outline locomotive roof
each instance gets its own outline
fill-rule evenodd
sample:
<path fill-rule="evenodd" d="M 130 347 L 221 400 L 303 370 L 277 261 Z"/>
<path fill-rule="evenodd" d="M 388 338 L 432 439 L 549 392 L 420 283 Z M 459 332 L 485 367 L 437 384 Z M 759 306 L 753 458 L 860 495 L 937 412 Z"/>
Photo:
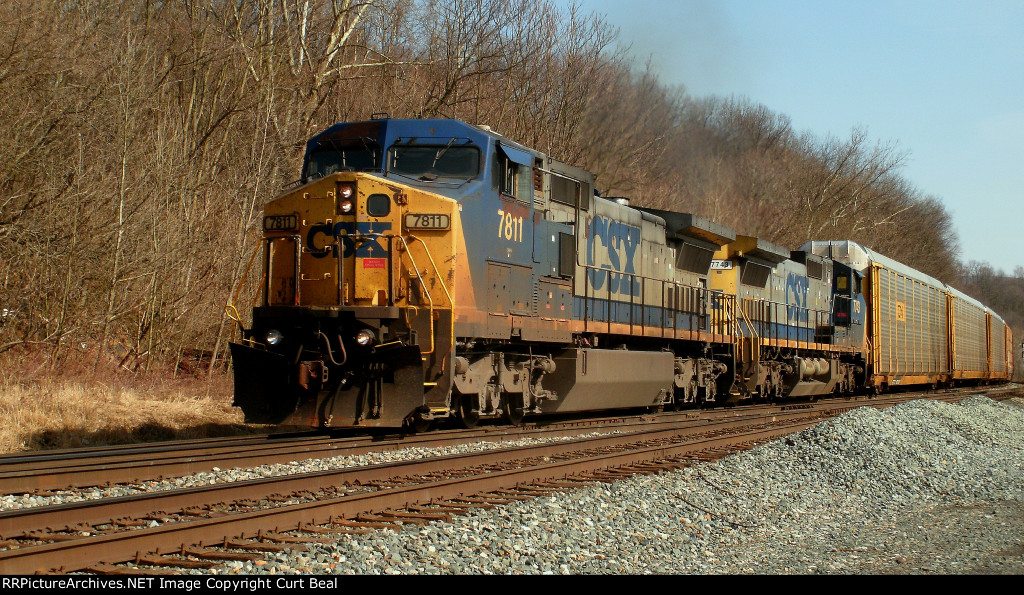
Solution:
<path fill-rule="evenodd" d="M 307 152 L 313 149 L 321 143 L 332 138 L 348 138 L 359 137 L 382 141 L 385 136 L 408 142 L 425 141 L 452 138 L 467 138 L 483 146 L 488 138 L 496 140 L 511 149 L 528 153 L 533 156 L 536 152 L 507 138 L 485 126 L 475 126 L 459 120 L 451 119 L 395 119 L 385 118 L 372 120 L 337 123 L 316 134 L 307 141 Z"/>
<path fill-rule="evenodd" d="M 677 239 L 696 238 L 721 246 L 736 240 L 736 232 L 728 227 L 689 213 L 682 213 L 664 210 L 639 207 L 634 207 L 639 210 L 659 217 L 664 220 L 667 236 Z"/>
<path fill-rule="evenodd" d="M 765 240 L 751 236 L 737 235 L 736 239 L 729 247 L 729 253 L 736 256 L 762 262 L 766 266 L 772 267 L 788 259 L 791 253 L 789 249 Z"/>

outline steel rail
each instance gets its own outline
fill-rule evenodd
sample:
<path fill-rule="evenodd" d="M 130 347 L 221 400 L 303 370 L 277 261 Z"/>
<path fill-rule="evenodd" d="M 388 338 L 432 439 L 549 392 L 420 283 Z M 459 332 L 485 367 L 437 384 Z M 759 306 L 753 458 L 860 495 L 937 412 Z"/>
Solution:
<path fill-rule="evenodd" d="M 668 459 L 699 451 L 740 443 L 765 442 L 813 426 L 820 420 L 816 418 L 726 437 L 709 438 L 677 444 L 654 446 L 572 460 L 547 462 L 521 468 L 484 472 L 472 477 L 445 479 L 275 508 L 99 536 L 58 542 L 0 552 L 0 572 L 11 574 L 79 570 L 100 562 L 115 563 L 129 561 L 146 552 L 175 552 L 188 545 L 197 544 L 201 547 L 217 546 L 227 543 L 231 536 L 255 536 L 267 531 L 296 530 L 306 524 L 321 524 L 367 512 L 379 512 L 442 499 L 515 487 L 537 481 L 560 479 L 583 473 Z"/>
<path fill-rule="evenodd" d="M 176 552 L 192 544 L 211 546 L 227 545 L 231 536 L 259 535 L 268 529 L 294 531 L 309 523 L 319 524 L 363 513 L 408 507 L 420 502 L 514 487 L 519 484 L 560 478 L 583 472 L 666 459 L 688 452 L 705 450 L 739 441 L 765 441 L 815 425 L 826 413 L 804 407 L 792 411 L 775 413 L 775 419 L 804 417 L 802 421 L 789 421 L 774 427 L 736 436 L 695 438 L 691 435 L 714 429 L 712 425 L 620 435 L 616 437 L 634 446 L 633 450 L 601 454 L 574 461 L 551 461 L 561 446 L 562 454 L 593 452 L 607 437 L 593 438 L 539 447 L 522 447 L 481 453 L 475 456 L 439 457 L 409 463 L 342 470 L 342 474 L 355 472 L 363 483 L 395 481 L 402 469 L 422 475 L 412 483 L 393 488 L 391 483 L 373 492 L 363 492 L 280 506 L 269 510 L 222 513 L 223 517 L 171 523 L 155 527 L 80 538 L 63 533 L 62 540 L 42 545 L 30 545 L 0 553 L 0 573 L 82 569 L 96 563 L 126 561 L 152 551 Z M 452 474 L 452 462 L 462 459 L 464 468 L 470 464 L 483 468 L 480 478 L 423 479 L 422 474 Z M 678 441 L 634 448 L 637 443 L 648 443 L 659 434 L 673 434 Z M 521 466 L 515 469 L 486 467 L 500 463 L 506 464 L 518 453 Z M 733 420 L 721 423 L 715 430 L 751 424 Z M 834 407 L 835 402 L 829 402 L 833 415 L 860 405 Z M 977 392 L 944 396 L 942 400 L 959 400 Z M 323 483 L 325 472 L 305 475 Z M 884 408 L 894 403 L 877 400 L 871 405 Z M 101 508 L 112 502 L 122 503 L 138 496 L 99 504 Z M 315 487 L 305 482 L 299 488 L 305 491 Z M 77 531 L 82 527 L 81 514 L 77 514 Z M 46 507 L 48 514 L 61 507 Z M 209 509 L 210 498 L 201 498 Z M 167 550 L 167 543 L 181 544 Z M 207 488 L 192 490 L 194 496 Z M 543 462 L 531 467 L 530 460 Z M 325 487 L 338 485 L 328 480 Z M 904 401 L 915 397 L 904 394 Z"/>
<path fill-rule="evenodd" d="M 479 441 L 502 441 L 549 434 L 573 435 L 605 429 L 618 431 L 677 424 L 682 420 L 696 425 L 714 422 L 718 419 L 762 415 L 760 410 L 746 409 L 710 412 L 697 416 L 690 413 L 666 414 L 658 418 L 647 416 L 605 419 L 594 422 L 577 421 L 536 423 L 518 427 L 487 427 L 470 430 L 453 430 L 420 435 L 400 435 L 392 437 L 348 437 L 300 436 L 277 439 L 270 436 L 241 441 L 202 441 L 153 445 L 116 452 L 103 449 L 99 456 L 91 456 L 93 451 L 83 449 L 9 457 L 0 460 L 0 494 L 36 493 L 70 488 L 135 483 L 166 477 L 179 476 L 225 468 L 290 462 L 296 460 L 346 456 L 416 447 L 460 444 Z"/>
<path fill-rule="evenodd" d="M 676 424 L 681 416 L 695 424 L 748 415 L 760 415 L 763 411 L 819 408 L 850 401 L 829 400 L 813 403 L 791 403 L 771 406 L 757 405 L 718 410 L 661 414 L 657 419 L 651 416 L 634 416 L 580 420 L 539 420 L 518 428 L 490 426 L 469 430 L 450 430 L 421 435 L 357 436 L 339 437 L 300 433 L 206 439 L 54 451 L 0 456 L 0 494 L 39 493 L 64 489 L 134 483 L 211 471 L 215 469 L 290 462 L 294 460 L 347 456 L 419 446 L 448 445 L 484 440 L 497 441 L 557 432 L 568 435 L 608 428 L 621 430 L 628 427 Z M 853 401 L 877 406 L 904 401 L 909 393 L 871 398 L 871 402 Z M 931 392 L 932 398 L 944 398 Z"/>
<path fill-rule="evenodd" d="M 724 421 L 703 425 L 641 431 L 624 434 L 616 434 L 536 445 L 497 449 L 476 453 L 430 457 L 401 462 L 339 469 L 240 481 L 174 490 L 166 490 L 125 496 L 14 510 L 0 512 L 0 537 L 5 539 L 32 531 L 51 530 L 83 524 L 115 524 L 121 520 L 198 508 L 205 505 L 266 498 L 299 492 L 318 491 L 345 485 L 357 485 L 386 481 L 409 475 L 443 472 L 475 466 L 504 464 L 511 461 L 560 456 L 587 450 L 624 446 L 650 440 L 659 440 L 696 435 L 711 431 L 726 432 L 753 425 L 758 420 L 744 419 Z M 820 420 L 821 412 L 795 411 L 769 414 L 768 419 L 814 416 Z"/>

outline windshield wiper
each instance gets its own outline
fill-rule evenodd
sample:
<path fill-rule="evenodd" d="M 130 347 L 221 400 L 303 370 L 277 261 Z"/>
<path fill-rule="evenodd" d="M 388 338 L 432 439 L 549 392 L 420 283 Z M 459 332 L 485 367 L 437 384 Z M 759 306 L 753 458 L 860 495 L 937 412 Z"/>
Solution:
<path fill-rule="evenodd" d="M 434 158 L 431 168 L 435 168 L 439 160 L 455 142 L 457 139 L 454 137 L 452 137 L 445 146 L 437 151 Z"/>

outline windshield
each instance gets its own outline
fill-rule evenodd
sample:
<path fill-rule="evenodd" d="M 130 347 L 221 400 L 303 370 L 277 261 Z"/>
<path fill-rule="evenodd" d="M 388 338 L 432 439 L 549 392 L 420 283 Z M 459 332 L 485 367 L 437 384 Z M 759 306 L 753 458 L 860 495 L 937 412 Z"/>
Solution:
<path fill-rule="evenodd" d="M 339 171 L 353 171 L 380 170 L 380 147 L 374 140 L 362 138 L 324 140 L 319 146 L 309 153 L 305 173 L 305 178 L 318 178 Z"/>
<path fill-rule="evenodd" d="M 470 179 L 479 175 L 480 163 L 480 152 L 476 146 L 455 146 L 450 142 L 446 145 L 415 145 L 393 146 L 389 151 L 389 168 L 391 172 L 424 180 L 431 180 L 443 177 L 448 178 Z"/>

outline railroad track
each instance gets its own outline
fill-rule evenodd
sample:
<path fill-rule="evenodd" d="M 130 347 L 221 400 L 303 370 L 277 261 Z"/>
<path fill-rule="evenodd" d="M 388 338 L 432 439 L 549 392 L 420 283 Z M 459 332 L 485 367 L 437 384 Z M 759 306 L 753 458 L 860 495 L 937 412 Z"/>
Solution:
<path fill-rule="evenodd" d="M 444 430 L 425 434 L 351 435 L 327 435 L 315 433 L 275 434 L 235 438 L 224 438 L 28 453 L 0 456 L 0 494 L 52 495 L 54 491 L 75 488 L 132 484 L 220 469 L 290 462 L 303 459 L 318 459 L 420 447 L 446 446 L 484 441 L 497 442 L 534 437 L 577 435 L 601 430 L 627 432 L 662 425 L 685 423 L 701 425 L 724 419 L 740 419 L 769 412 L 783 412 L 803 405 L 743 407 L 731 409 L 664 413 L 660 416 L 638 415 L 536 422 L 517 427 L 487 426 L 470 430 Z"/>
<path fill-rule="evenodd" d="M 657 417 L 646 415 L 550 420 L 525 424 L 521 427 L 486 426 L 471 430 L 446 430 L 425 434 L 331 435 L 309 432 L 168 442 L 22 453 L 0 456 L 0 494 L 25 494 L 48 496 L 57 491 L 79 488 L 134 484 L 222 469 L 286 463 L 298 460 L 348 456 L 418 447 L 463 444 L 484 441 L 494 442 L 555 435 L 568 436 L 603 430 L 623 432 L 683 422 L 697 425 L 801 408 L 835 407 L 835 403 L 882 406 L 903 401 L 908 396 L 891 395 L 872 399 L 836 400 L 768 406 L 748 406 L 726 409 L 664 413 Z M 958 398 L 959 392 L 929 393 L 932 398 Z"/>
<path fill-rule="evenodd" d="M 716 458 L 805 428 L 865 402 L 830 401 L 823 404 L 808 404 L 699 421 L 685 417 L 672 424 L 652 424 L 630 432 L 523 447 L 505 448 L 467 455 L 440 456 L 409 462 L 343 469 L 4 512 L 0 514 L 0 533 L 5 551 L 0 552 L 0 573 L 15 573 L 88 570 L 95 572 L 138 572 L 138 566 L 154 569 L 212 569 L 227 560 L 252 560 L 285 548 L 300 549 L 333 533 L 369 531 L 405 523 L 422 523 L 445 519 L 478 506 L 492 506 L 514 500 L 640 473 L 650 473 Z M 913 397 L 906 395 L 873 400 L 870 404 L 884 407 Z M 945 400 L 959 400 L 969 393 L 938 395 Z"/>

